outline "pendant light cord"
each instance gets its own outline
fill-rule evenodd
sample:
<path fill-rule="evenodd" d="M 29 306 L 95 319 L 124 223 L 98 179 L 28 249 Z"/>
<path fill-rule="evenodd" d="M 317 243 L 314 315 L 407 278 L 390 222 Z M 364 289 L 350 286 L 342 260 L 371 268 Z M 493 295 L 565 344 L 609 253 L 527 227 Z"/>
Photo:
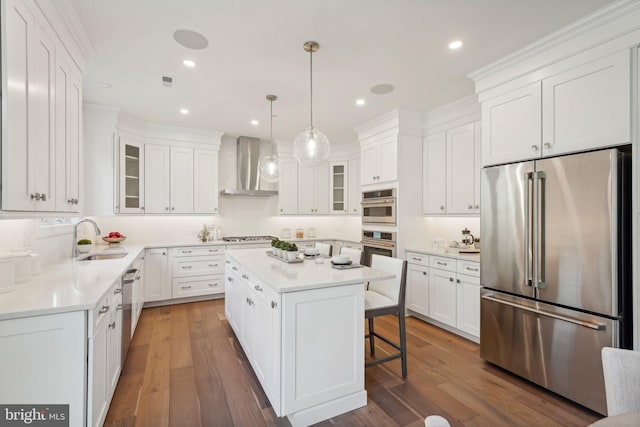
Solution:
<path fill-rule="evenodd" d="M 310 52 L 310 126 L 312 130 L 313 128 L 313 62 L 312 57 L 313 53 L 313 49 L 311 49 Z"/>

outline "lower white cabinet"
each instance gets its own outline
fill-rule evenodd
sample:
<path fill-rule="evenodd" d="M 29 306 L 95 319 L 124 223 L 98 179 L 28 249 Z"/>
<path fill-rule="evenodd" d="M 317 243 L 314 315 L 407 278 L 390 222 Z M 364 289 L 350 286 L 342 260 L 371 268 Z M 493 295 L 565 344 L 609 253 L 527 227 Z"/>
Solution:
<path fill-rule="evenodd" d="M 86 422 L 85 404 L 87 353 L 86 340 L 87 328 L 86 311 L 73 312 L 14 319 L 0 321 L 0 377 L 3 385 L 0 389 L 0 401 L 3 405 L 10 404 L 69 404 L 69 426 L 83 426 Z"/>
<path fill-rule="evenodd" d="M 87 426 L 102 426 L 121 371 L 122 308 L 122 290 L 119 280 L 110 289 L 93 311 L 89 311 L 88 328 L 88 367 Z"/>
<path fill-rule="evenodd" d="M 139 318 L 144 304 L 145 290 L 144 258 L 145 253 L 142 252 L 133 263 L 132 268 L 135 271 L 130 271 L 133 275 L 132 292 L 131 334 L 131 338 L 133 337 L 137 324 Z"/>
<path fill-rule="evenodd" d="M 480 295 L 479 262 L 471 261 L 436 255 L 428 255 L 415 252 L 407 252 L 408 269 L 407 278 L 406 309 L 410 311 L 434 320 L 443 325 L 449 326 L 453 332 L 461 332 L 479 339 L 480 310 Z"/>
<path fill-rule="evenodd" d="M 145 251 L 144 269 L 145 271 L 145 294 L 144 302 L 160 301 L 170 299 L 172 294 L 171 283 L 168 273 L 168 248 L 152 248 Z"/>
<path fill-rule="evenodd" d="M 188 247 L 174 248 L 170 249 L 172 270 L 172 298 L 181 298 L 186 297 L 220 293 L 224 293 L 224 274 L 225 268 L 224 251 L 224 247 L 216 246 L 209 246 L 207 247 Z"/>

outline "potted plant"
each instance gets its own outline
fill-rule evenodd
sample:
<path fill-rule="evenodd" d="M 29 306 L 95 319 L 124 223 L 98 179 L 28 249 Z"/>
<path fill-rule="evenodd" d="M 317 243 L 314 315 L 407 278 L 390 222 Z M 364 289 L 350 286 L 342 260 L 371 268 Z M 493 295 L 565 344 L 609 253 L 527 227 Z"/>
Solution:
<path fill-rule="evenodd" d="M 272 254 L 276 256 L 278 255 L 277 246 L 280 241 L 278 238 L 274 238 L 276 239 L 272 239 L 271 243 L 272 249 Z"/>
<path fill-rule="evenodd" d="M 78 252 L 83 253 L 91 252 L 90 251 L 93 245 L 92 240 L 88 239 L 82 239 L 77 241 L 77 244 Z"/>
<path fill-rule="evenodd" d="M 286 257 L 288 261 L 294 261 L 298 255 L 298 248 L 296 244 L 294 243 L 289 243 L 287 248 Z"/>
<path fill-rule="evenodd" d="M 480 249 L 480 239 L 481 238 L 477 237 L 475 238 L 474 239 L 474 248 L 476 249 Z"/>
<path fill-rule="evenodd" d="M 280 241 L 278 245 L 279 252 L 278 255 L 282 258 L 286 257 L 285 253 L 288 247 L 288 242 L 284 241 Z"/>
<path fill-rule="evenodd" d="M 198 238 L 200 239 L 202 243 L 206 243 L 208 240 L 210 233 L 210 232 L 207 227 L 206 224 L 203 224 L 203 228 L 201 230 L 198 234 Z"/>

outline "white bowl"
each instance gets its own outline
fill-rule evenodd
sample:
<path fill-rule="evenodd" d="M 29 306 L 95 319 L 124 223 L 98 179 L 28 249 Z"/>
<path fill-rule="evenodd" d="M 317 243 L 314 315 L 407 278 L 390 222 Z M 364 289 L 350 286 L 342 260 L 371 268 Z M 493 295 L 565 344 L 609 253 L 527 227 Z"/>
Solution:
<path fill-rule="evenodd" d="M 345 264 L 349 263 L 350 260 L 348 256 L 344 255 L 336 255 L 331 258 L 331 262 L 334 264 Z"/>
<path fill-rule="evenodd" d="M 306 255 L 312 256 L 321 254 L 317 248 L 305 248 L 304 253 Z"/>

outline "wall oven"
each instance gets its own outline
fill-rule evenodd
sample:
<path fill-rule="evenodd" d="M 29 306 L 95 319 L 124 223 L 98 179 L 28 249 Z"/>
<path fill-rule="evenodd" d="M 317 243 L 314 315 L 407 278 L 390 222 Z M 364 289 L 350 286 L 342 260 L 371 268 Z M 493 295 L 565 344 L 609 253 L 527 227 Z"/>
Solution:
<path fill-rule="evenodd" d="M 396 204 L 395 189 L 388 189 L 384 190 L 367 191 L 362 193 L 362 224 L 396 224 Z"/>
<path fill-rule="evenodd" d="M 363 264 L 369 266 L 371 265 L 371 257 L 373 254 L 392 257 L 396 256 L 396 232 L 388 232 L 363 230 L 362 236 L 363 258 Z"/>

